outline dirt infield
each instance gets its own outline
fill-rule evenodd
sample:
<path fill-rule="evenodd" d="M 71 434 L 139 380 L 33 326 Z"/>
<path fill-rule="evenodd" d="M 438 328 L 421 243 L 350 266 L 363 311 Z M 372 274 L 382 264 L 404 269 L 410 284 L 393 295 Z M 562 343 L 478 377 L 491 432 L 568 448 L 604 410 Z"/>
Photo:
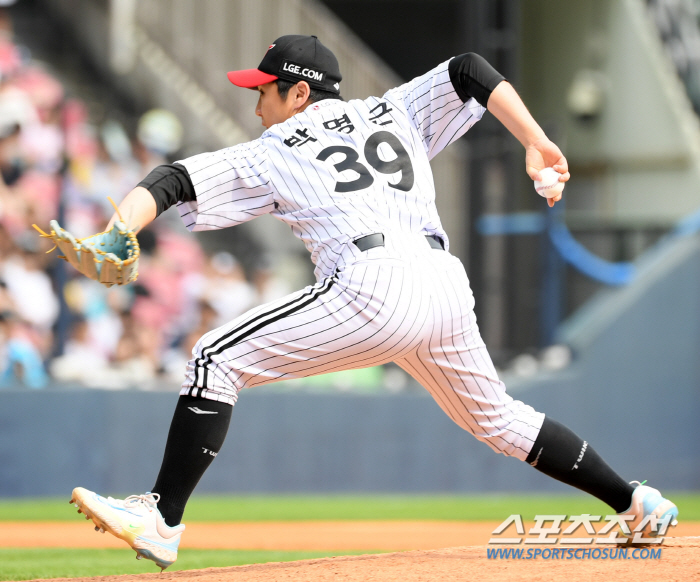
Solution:
<path fill-rule="evenodd" d="M 413 522 L 407 521 L 375 522 L 354 521 L 350 522 L 281 522 L 227 523 L 188 523 L 180 546 L 184 549 L 222 549 L 310 551 L 358 551 L 379 550 L 394 551 L 443 548 L 448 547 L 486 544 L 494 528 L 498 526 L 498 522 Z M 3 522 L 0 527 L 0 547 L 124 548 L 124 543 L 110 535 L 94 533 L 93 524 L 75 520 L 75 523 Z M 700 536 L 700 525 L 697 529 Z"/>
<path fill-rule="evenodd" d="M 220 582 L 234 580 L 238 582 L 320 582 L 342 580 L 346 582 L 386 581 L 429 582 L 452 580 L 477 580 L 481 582 L 531 582 L 545 580 L 565 580 L 569 582 L 588 582 L 599 579 L 628 580 L 652 580 L 656 582 L 700 580 L 700 537 L 669 539 L 663 547 L 661 559 L 652 560 L 635 560 L 630 557 L 624 560 L 501 560 L 487 559 L 486 547 L 465 547 L 375 555 L 352 556 L 283 563 L 273 563 L 157 574 L 132 575 L 91 578 L 55 579 L 51 581 L 94 582 L 105 582 L 133 580 L 140 582 L 157 581 L 161 582 L 172 581 Z"/>
<path fill-rule="evenodd" d="M 387 551 L 424 550 L 468 546 L 485 545 L 500 522 L 389 521 L 342 521 L 338 522 L 310 521 L 306 522 L 202 523 L 188 523 L 181 545 L 181 549 L 227 549 L 304 551 L 308 550 L 331 551 L 383 550 Z M 74 522 L 1 522 L 0 527 L 0 547 L 87 548 L 124 548 L 124 543 L 110 535 L 94 533 L 92 524 L 78 519 Z M 700 522 L 682 522 L 671 531 L 671 537 L 700 536 Z M 526 529 L 532 524 L 525 523 Z"/>
<path fill-rule="evenodd" d="M 394 551 L 439 549 L 449 547 L 478 546 L 486 544 L 500 522 L 363 521 L 341 522 L 312 521 L 308 522 L 200 523 L 189 523 L 181 544 L 181 549 L 229 549 L 302 551 L 311 550 L 329 551 L 378 550 Z M 0 547 L 89 548 L 124 548 L 124 543 L 110 535 L 94 533 L 92 523 L 74 522 L 2 522 L 0 529 Z M 672 538 L 700 536 L 700 522 L 682 522 L 671 531 Z"/>

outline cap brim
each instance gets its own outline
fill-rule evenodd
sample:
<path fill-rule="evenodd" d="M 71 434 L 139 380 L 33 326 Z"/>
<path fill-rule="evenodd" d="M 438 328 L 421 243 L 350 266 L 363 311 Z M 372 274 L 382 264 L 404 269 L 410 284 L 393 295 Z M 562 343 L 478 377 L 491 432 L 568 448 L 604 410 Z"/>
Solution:
<path fill-rule="evenodd" d="M 277 76 L 265 73 L 257 69 L 249 69 L 247 70 L 231 71 L 226 74 L 230 82 L 237 86 L 247 88 L 254 88 L 276 80 Z"/>

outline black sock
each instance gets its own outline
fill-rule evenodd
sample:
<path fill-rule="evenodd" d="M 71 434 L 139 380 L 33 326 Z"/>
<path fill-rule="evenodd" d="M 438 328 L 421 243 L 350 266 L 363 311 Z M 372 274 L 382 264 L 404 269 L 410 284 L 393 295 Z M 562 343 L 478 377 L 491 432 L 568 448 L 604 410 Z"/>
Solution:
<path fill-rule="evenodd" d="M 232 408 L 230 404 L 188 396 L 180 396 L 175 411 L 170 428 L 161 469 L 152 491 L 160 495 L 158 507 L 167 525 L 172 527 L 180 523 L 187 502 L 198 482 L 219 451 L 225 439 L 231 418 Z"/>
<path fill-rule="evenodd" d="M 609 505 L 618 513 L 625 511 L 630 507 L 632 493 L 634 488 L 625 481 L 613 470 L 607 464 L 588 443 L 584 441 L 568 428 L 555 421 L 545 417 L 541 430 L 526 461 L 538 470 L 553 478 L 591 494 Z"/>

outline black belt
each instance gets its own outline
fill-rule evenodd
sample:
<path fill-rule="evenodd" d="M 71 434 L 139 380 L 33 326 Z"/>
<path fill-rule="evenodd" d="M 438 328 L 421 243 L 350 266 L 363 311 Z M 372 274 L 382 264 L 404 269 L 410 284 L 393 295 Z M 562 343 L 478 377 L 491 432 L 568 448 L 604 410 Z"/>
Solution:
<path fill-rule="evenodd" d="M 359 238 L 352 242 L 363 252 L 376 247 L 384 246 L 384 235 L 381 233 L 375 233 Z M 425 237 L 431 247 L 438 250 L 444 250 L 442 239 L 434 235 L 426 235 Z"/>

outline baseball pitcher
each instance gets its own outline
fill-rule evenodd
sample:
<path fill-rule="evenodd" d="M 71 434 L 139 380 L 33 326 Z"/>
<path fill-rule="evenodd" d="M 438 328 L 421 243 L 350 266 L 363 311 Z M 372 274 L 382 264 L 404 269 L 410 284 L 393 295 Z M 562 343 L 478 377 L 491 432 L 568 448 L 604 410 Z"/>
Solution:
<path fill-rule="evenodd" d="M 564 183 L 570 178 L 565 157 L 534 120 L 511 85 L 480 56 L 470 53 L 457 56 L 381 96 L 345 102 L 340 95 L 341 75 L 336 58 L 315 36 L 288 35 L 274 40 L 256 69 L 229 72 L 227 77 L 235 85 L 260 92 L 256 111 L 266 130 L 259 139 L 155 168 L 124 200 L 106 230 L 123 232 L 146 225 L 173 205 L 190 231 L 228 228 L 267 213 L 288 224 L 306 246 L 315 265 L 316 284 L 252 310 L 203 336 L 194 347 L 169 433 L 162 466 L 151 492 L 117 500 L 76 487 L 72 500 L 96 526 L 126 541 L 138 554 L 165 568 L 174 562 L 184 525 L 180 523 L 187 500 L 223 444 L 239 390 L 288 379 L 395 362 L 424 386 L 452 420 L 496 452 L 522 460 L 547 475 L 592 494 L 619 512 L 632 516 L 632 528 L 650 514 L 674 521 L 679 510 L 656 490 L 638 482 L 628 483 L 609 467 L 590 444 L 559 423 L 506 394 L 477 328 L 473 297 L 463 265 L 449 251 L 449 241 L 436 210 L 434 184 L 429 161 L 465 133 L 489 110 L 524 145 L 526 173 L 538 181 L 541 169 L 554 168 Z M 551 207 L 561 198 L 561 193 L 547 200 Z"/>

